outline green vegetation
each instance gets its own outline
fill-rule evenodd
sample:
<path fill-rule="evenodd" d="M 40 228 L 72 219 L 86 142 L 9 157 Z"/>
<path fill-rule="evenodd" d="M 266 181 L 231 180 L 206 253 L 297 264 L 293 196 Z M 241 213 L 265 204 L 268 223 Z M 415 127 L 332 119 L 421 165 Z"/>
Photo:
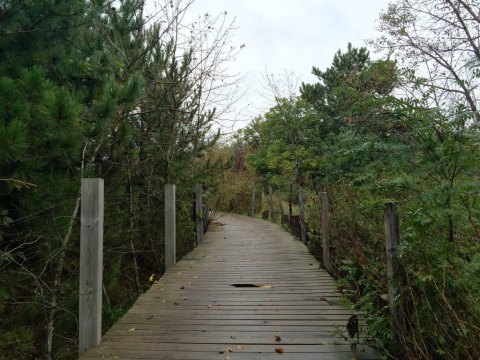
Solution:
<path fill-rule="evenodd" d="M 348 46 L 346 51 L 338 51 L 328 69 L 312 68 L 318 82 L 301 85 L 300 96 L 291 92 L 291 78 L 266 78 L 276 102 L 270 110 L 236 135 L 224 152 L 230 151 L 237 166 L 225 171 L 226 187 L 237 190 L 223 195 L 221 204 L 238 204 L 234 210 L 245 213 L 249 209 L 252 187 L 257 183 L 257 189 L 272 185 L 276 193 L 297 205 L 299 190 L 305 194 L 310 239 L 308 244 L 312 252 L 321 260 L 320 192 L 328 192 L 330 206 L 330 232 L 334 248 L 333 265 L 340 289 L 367 322 L 363 335 L 370 337 L 387 357 L 397 359 L 477 359 L 480 355 L 480 287 L 480 243 L 479 152 L 480 135 L 476 103 L 480 62 L 478 47 L 478 6 L 472 2 L 421 0 L 417 1 L 396 1 L 381 16 L 380 27 L 384 34 L 372 44 L 397 56 L 397 61 L 386 59 L 372 60 L 367 49 Z M 388 308 L 383 203 L 391 201 L 398 203 L 402 243 L 400 249 L 401 283 L 398 300 L 406 321 L 406 331 L 391 326 Z"/>
<path fill-rule="evenodd" d="M 233 59 L 235 49 L 228 41 L 232 26 L 207 14 L 199 21 L 204 25 L 190 28 L 179 23 L 188 6 L 180 0 L 160 2 L 154 19 L 144 14 L 144 0 L 4 0 L 0 5 L 0 359 L 71 359 L 77 356 L 79 232 L 78 216 L 80 179 L 88 176 L 105 178 L 105 213 L 103 314 L 104 330 L 114 323 L 149 285 L 151 275 L 160 276 L 164 267 L 163 240 L 163 185 L 177 183 L 178 257 L 194 247 L 193 198 L 195 183 L 203 182 L 212 196 L 210 205 L 217 210 L 249 213 L 254 189 L 258 216 L 261 194 L 271 186 L 276 194 L 275 204 L 288 204 L 288 215 L 299 212 L 299 193 L 305 201 L 310 250 L 321 260 L 320 195 L 326 191 L 330 204 L 330 234 L 334 247 L 332 263 L 339 288 L 367 322 L 362 334 L 373 341 L 391 359 L 480 359 L 480 225 L 479 132 L 480 24 L 478 4 L 470 0 L 395 0 L 380 17 L 381 36 L 370 44 L 390 56 L 374 60 L 367 48 L 350 46 L 338 51 L 327 69 L 312 68 L 317 81 L 295 89 L 290 78 L 266 77 L 276 105 L 236 134 L 228 145 L 218 144 L 219 134 L 211 131 L 216 118 L 215 97 L 230 99 L 236 78 L 226 75 L 222 63 Z M 400 287 L 397 300 L 406 319 L 405 332 L 392 327 L 388 308 L 383 203 L 396 201 L 400 212 Z"/>
<path fill-rule="evenodd" d="M 72 359 L 77 357 L 79 230 L 78 217 L 80 178 L 85 177 L 101 177 L 105 179 L 105 209 L 103 318 L 105 330 L 128 309 L 138 295 L 149 287 L 151 274 L 161 275 L 164 265 L 163 242 L 163 185 L 168 182 L 177 184 L 178 257 L 193 249 L 195 241 L 195 226 L 192 220 L 194 187 L 200 180 L 208 186 L 215 180 L 216 165 L 205 160 L 205 153 L 219 138 L 210 131 L 216 112 L 204 110 L 205 95 L 212 101 L 202 69 L 206 68 L 215 77 L 218 64 L 228 60 L 218 41 L 211 45 L 200 30 L 190 33 L 192 49 L 202 40 L 202 63 L 195 58 L 195 51 L 177 44 L 186 43 L 178 32 L 179 20 L 186 10 L 181 1 L 160 3 L 155 21 L 145 16 L 142 0 L 107 1 L 63 0 L 7 1 L 0 3 L 0 359 Z M 204 18 L 210 32 L 216 31 L 215 19 Z M 223 26 L 222 31 L 232 31 Z"/>

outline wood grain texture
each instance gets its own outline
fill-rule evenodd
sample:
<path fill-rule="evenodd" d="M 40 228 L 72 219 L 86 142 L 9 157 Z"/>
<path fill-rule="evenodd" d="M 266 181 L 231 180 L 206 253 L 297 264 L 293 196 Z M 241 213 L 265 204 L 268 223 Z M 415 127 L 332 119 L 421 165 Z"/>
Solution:
<path fill-rule="evenodd" d="M 80 355 L 89 349 L 96 346 L 100 343 L 102 330 L 101 326 L 102 322 L 102 280 L 103 258 L 103 234 L 104 212 L 104 180 L 96 178 L 85 179 L 81 179 L 81 219 L 80 242 L 80 272 L 79 295 L 79 351 Z"/>
<path fill-rule="evenodd" d="M 176 203 L 175 184 L 166 184 L 165 187 L 165 265 L 166 269 L 168 269 L 176 264 Z"/>
<path fill-rule="evenodd" d="M 203 242 L 204 232 L 204 217 L 205 219 L 203 208 L 203 188 L 202 184 L 197 184 L 196 187 L 195 199 L 196 215 L 196 229 L 197 245 L 199 245 Z"/>
<path fill-rule="evenodd" d="M 346 333 L 345 326 L 352 312 L 335 302 L 339 299 L 332 279 L 309 253 L 305 246 L 275 224 L 241 216 L 223 215 L 210 226 L 203 243 L 174 266 L 144 294 L 140 296 L 135 304 L 104 336 L 100 345 L 86 353 L 82 359 L 190 359 L 201 360 L 224 359 L 239 360 L 246 359 L 327 360 L 378 359 L 377 354 L 371 349 L 363 345 L 357 346 L 357 353 L 353 352 L 348 341 L 338 336 L 339 332 Z M 252 284 L 260 287 L 235 288 L 231 284 Z M 275 352 L 276 348 L 283 348 L 283 353 Z"/>

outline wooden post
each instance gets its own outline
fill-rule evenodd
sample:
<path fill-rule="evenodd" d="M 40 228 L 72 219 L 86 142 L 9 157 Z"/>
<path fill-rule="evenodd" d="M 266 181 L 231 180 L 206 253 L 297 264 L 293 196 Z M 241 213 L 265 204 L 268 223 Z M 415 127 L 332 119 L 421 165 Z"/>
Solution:
<path fill-rule="evenodd" d="M 395 203 L 390 202 L 385 204 L 384 215 L 384 226 L 386 241 L 387 274 L 388 280 L 388 293 L 389 305 L 393 326 L 397 333 L 405 331 L 405 324 L 402 311 L 396 302 L 399 289 L 398 258 L 397 250 L 399 245 L 400 240 L 399 221 Z"/>
<path fill-rule="evenodd" d="M 272 186 L 270 185 L 268 185 L 268 192 L 269 199 L 268 197 L 269 205 L 269 213 L 270 221 L 273 221 L 273 193 Z"/>
<path fill-rule="evenodd" d="M 102 307 L 102 279 L 103 257 L 103 234 L 104 212 L 104 180 L 96 178 L 81 180 L 81 214 L 80 237 L 80 273 L 79 306 L 79 350 L 80 356 L 89 349 L 98 345 L 101 339 Z"/>
<path fill-rule="evenodd" d="M 265 195 L 264 190 L 262 185 L 261 193 L 261 197 L 260 212 L 261 216 L 263 217 L 264 201 Z"/>
<path fill-rule="evenodd" d="M 165 184 L 165 266 L 166 270 L 172 266 L 176 265 L 176 217 L 175 210 L 176 212 L 175 201 L 175 184 Z"/>
<path fill-rule="evenodd" d="M 330 251 L 329 227 L 329 209 L 328 196 L 326 192 L 321 192 L 322 206 L 322 215 L 321 219 L 322 229 L 322 234 L 323 256 L 323 263 L 324 267 L 327 271 L 331 273 L 332 269 Z"/>
<path fill-rule="evenodd" d="M 279 209 L 280 214 L 281 218 L 282 219 L 283 219 L 285 214 L 284 213 L 284 209 L 282 199 L 281 193 L 279 191 L 277 194 Z"/>
<path fill-rule="evenodd" d="M 251 216 L 254 217 L 255 217 L 256 213 L 256 192 L 255 185 L 252 190 L 251 201 Z"/>
<path fill-rule="evenodd" d="M 289 186 L 289 192 L 288 203 L 289 219 L 291 219 L 293 214 L 293 183 L 290 183 Z"/>
<path fill-rule="evenodd" d="M 207 232 L 209 217 L 209 208 L 208 203 L 205 203 L 204 206 L 204 211 L 203 228 L 203 233 L 205 233 Z"/>
<path fill-rule="evenodd" d="M 301 238 L 302 242 L 306 244 L 307 242 L 306 226 L 305 215 L 305 209 L 303 195 L 303 189 L 299 187 L 299 200 L 300 216 L 301 234 Z"/>
<path fill-rule="evenodd" d="M 201 184 L 197 184 L 196 187 L 196 231 L 197 245 L 203 243 L 204 226 L 204 222 L 203 199 L 203 188 Z"/>

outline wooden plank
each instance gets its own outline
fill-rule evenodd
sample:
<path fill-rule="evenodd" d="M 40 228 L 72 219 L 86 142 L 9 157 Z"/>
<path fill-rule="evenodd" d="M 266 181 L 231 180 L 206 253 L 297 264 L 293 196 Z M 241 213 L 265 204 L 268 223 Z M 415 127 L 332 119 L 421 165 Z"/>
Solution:
<path fill-rule="evenodd" d="M 165 266 L 167 270 L 176 264 L 176 217 L 175 194 L 175 184 L 165 184 Z"/>
<path fill-rule="evenodd" d="M 108 331 L 99 347 L 87 353 L 85 359 L 113 358 L 138 359 L 233 359 L 265 359 L 276 358 L 302 360 L 316 359 L 349 360 L 360 357 L 351 350 L 350 342 L 338 336 L 339 332 L 346 334 L 345 326 L 353 312 L 336 303 L 340 297 L 331 276 L 323 270 L 301 242 L 295 240 L 276 225 L 265 221 L 240 216 L 224 215 L 216 220 L 215 231 L 207 232 L 203 243 L 175 265 L 145 293 L 141 295 L 133 307 Z M 249 284 L 266 285 L 262 287 L 233 287 L 232 284 Z M 376 359 L 369 350 L 362 352 L 366 359 Z M 275 353 L 275 347 L 284 347 L 284 354 Z M 232 353 L 224 352 L 231 347 Z"/>
<path fill-rule="evenodd" d="M 81 213 L 80 246 L 79 324 L 79 352 L 81 356 L 84 353 L 89 349 L 98 345 L 101 339 L 102 289 L 103 247 L 104 198 L 104 179 L 92 178 L 90 179 L 82 179 L 81 184 Z"/>

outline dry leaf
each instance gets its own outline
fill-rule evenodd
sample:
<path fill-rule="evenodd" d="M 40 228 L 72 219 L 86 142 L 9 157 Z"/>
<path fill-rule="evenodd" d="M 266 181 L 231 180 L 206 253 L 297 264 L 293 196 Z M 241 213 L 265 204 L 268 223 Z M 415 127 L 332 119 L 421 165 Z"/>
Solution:
<path fill-rule="evenodd" d="M 260 288 L 266 288 L 270 289 L 274 287 L 273 286 L 268 284 L 264 284 L 264 285 L 257 286 Z"/>
<path fill-rule="evenodd" d="M 163 300 L 160 302 L 165 303 L 166 303 L 166 300 Z"/>
<path fill-rule="evenodd" d="M 178 271 L 177 275 L 181 275 L 183 273 L 179 272 Z"/>
<path fill-rule="evenodd" d="M 198 277 L 200 276 L 194 276 L 191 278 L 196 279 L 200 278 Z"/>
<path fill-rule="evenodd" d="M 238 345 L 235 347 L 239 350 L 243 348 L 243 346 L 239 345 Z"/>
<path fill-rule="evenodd" d="M 281 347 L 277 347 L 279 348 L 275 348 L 275 352 L 280 353 L 284 353 L 284 349 Z"/>
<path fill-rule="evenodd" d="M 230 348 L 226 348 L 225 352 L 228 353 L 230 353 L 234 351 Z"/>
<path fill-rule="evenodd" d="M 280 336 L 279 335 L 275 335 L 275 340 L 276 342 L 280 342 L 282 340 Z"/>
<path fill-rule="evenodd" d="M 320 341 L 320 345 L 329 345 L 324 341 Z"/>
<path fill-rule="evenodd" d="M 131 328 L 127 331 L 131 332 L 135 330 L 137 328 Z"/>
<path fill-rule="evenodd" d="M 227 355 L 225 358 L 225 360 L 231 360 L 231 358 Z"/>
<path fill-rule="evenodd" d="M 186 284 L 187 285 L 191 285 L 191 282 L 188 281 Z"/>

